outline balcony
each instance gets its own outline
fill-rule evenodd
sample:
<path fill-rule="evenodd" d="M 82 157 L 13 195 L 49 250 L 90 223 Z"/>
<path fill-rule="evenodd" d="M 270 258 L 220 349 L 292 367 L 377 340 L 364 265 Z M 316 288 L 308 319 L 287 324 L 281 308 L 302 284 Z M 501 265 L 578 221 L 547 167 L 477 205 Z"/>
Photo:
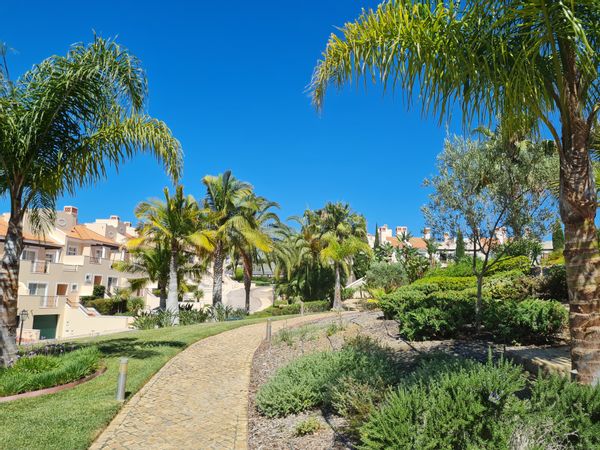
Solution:
<path fill-rule="evenodd" d="M 41 260 L 36 260 L 38 261 L 32 261 L 31 264 L 31 273 L 41 274 L 45 274 L 49 272 L 49 263 L 45 261 Z"/>
<path fill-rule="evenodd" d="M 66 304 L 67 298 L 66 296 L 53 296 L 23 295 L 19 295 L 18 300 L 18 308 L 21 309 L 33 310 L 42 309 L 57 309 L 62 308 Z"/>

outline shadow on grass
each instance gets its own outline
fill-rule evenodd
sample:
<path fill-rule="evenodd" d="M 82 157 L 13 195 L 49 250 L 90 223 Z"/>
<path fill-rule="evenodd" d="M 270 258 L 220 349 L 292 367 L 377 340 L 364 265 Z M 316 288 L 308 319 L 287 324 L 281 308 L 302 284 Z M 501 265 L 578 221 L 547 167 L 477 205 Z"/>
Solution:
<path fill-rule="evenodd" d="M 90 343 L 90 345 L 96 345 L 102 354 L 107 357 L 114 357 L 119 356 L 140 359 L 145 359 L 162 354 L 152 348 L 163 347 L 182 348 L 186 346 L 186 343 L 179 341 L 146 341 L 135 338 L 122 338 L 96 343 Z"/>

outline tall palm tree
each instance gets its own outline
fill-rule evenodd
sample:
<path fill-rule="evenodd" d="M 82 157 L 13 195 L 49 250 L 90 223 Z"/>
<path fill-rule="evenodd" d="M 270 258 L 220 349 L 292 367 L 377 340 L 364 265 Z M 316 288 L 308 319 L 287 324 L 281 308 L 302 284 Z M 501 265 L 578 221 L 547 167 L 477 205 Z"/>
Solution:
<path fill-rule="evenodd" d="M 333 264 L 335 275 L 334 294 L 333 309 L 338 310 L 342 309 L 341 282 L 341 269 L 345 271 L 346 275 L 350 275 L 352 258 L 360 252 L 371 254 L 372 251 L 368 243 L 355 236 L 351 236 L 340 238 L 332 232 L 325 234 L 323 239 L 327 244 L 320 253 L 321 259 L 326 263 Z"/>
<path fill-rule="evenodd" d="M 244 208 L 243 212 L 253 232 L 251 236 L 254 240 L 248 241 L 245 235 L 236 229 L 233 230 L 231 238 L 234 250 L 238 253 L 242 262 L 243 270 L 243 280 L 245 292 L 245 308 L 246 312 L 250 313 L 250 295 L 254 263 L 258 261 L 260 254 L 268 254 L 274 249 L 274 240 L 281 232 L 283 226 L 277 214 L 270 209 L 280 207 L 276 202 L 270 201 L 263 197 L 255 196 L 253 193 L 248 201 L 248 207 Z M 256 246 L 258 236 L 262 249 Z"/>
<path fill-rule="evenodd" d="M 56 200 L 62 193 L 74 194 L 80 186 L 91 184 L 105 177 L 110 166 L 117 167 L 137 152 L 149 152 L 162 162 L 171 176 L 176 179 L 182 166 L 180 145 L 166 125 L 144 113 L 147 85 L 145 75 L 137 59 L 113 41 L 97 38 L 89 45 L 75 44 L 65 56 L 53 56 L 41 62 L 16 80 L 10 79 L 5 57 L 0 58 L 0 196 L 6 195 L 10 202 L 10 216 L 4 249 L 0 265 L 0 365 L 9 365 L 16 353 L 16 328 L 19 261 L 23 246 L 23 222 L 25 211 L 29 210 L 32 223 L 40 232 L 53 219 Z"/>
<path fill-rule="evenodd" d="M 140 289 L 145 287 L 151 283 L 156 283 L 158 289 L 161 309 L 166 309 L 167 290 L 167 286 L 169 278 L 169 267 L 170 253 L 167 246 L 159 240 L 151 245 L 137 245 L 133 246 L 129 242 L 127 246 L 130 253 L 130 259 L 126 261 L 119 261 L 114 263 L 113 267 L 117 270 L 124 272 L 143 275 L 141 277 L 129 280 L 130 286 L 134 289 Z"/>
<path fill-rule="evenodd" d="M 170 255 L 169 260 L 168 285 L 166 304 L 166 309 L 174 315 L 174 323 L 178 324 L 178 299 L 180 287 L 180 265 L 182 256 L 190 255 L 190 249 L 201 255 L 213 250 L 214 233 L 207 229 L 205 213 L 191 195 L 184 195 L 182 185 L 177 185 L 174 195 L 170 194 L 168 188 L 164 189 L 165 201 L 156 199 L 140 203 L 136 208 L 135 215 L 140 221 L 139 231 L 140 236 L 131 240 L 130 245 L 134 247 L 141 245 L 161 245 L 168 249 Z"/>
<path fill-rule="evenodd" d="M 203 206 L 208 210 L 214 236 L 215 244 L 213 254 L 213 307 L 222 303 L 223 267 L 225 257 L 235 244 L 242 241 L 247 245 L 268 252 L 270 248 L 270 239 L 258 230 L 250 212 L 257 208 L 253 194 L 253 187 L 248 183 L 236 179 L 229 170 L 222 174 L 215 176 L 206 175 L 202 180 L 207 190 Z"/>
<path fill-rule="evenodd" d="M 495 116 L 502 116 L 504 133 L 509 136 L 545 126 L 552 135 L 560 160 L 560 212 L 566 235 L 565 255 L 570 303 L 571 359 L 578 380 L 583 383 L 600 382 L 600 334 L 597 330 L 600 319 L 600 255 L 596 241 L 595 221 L 597 206 L 596 190 L 590 155 L 600 102 L 600 2 L 593 0 L 562 2 L 551 0 L 524 0 L 512 2 L 497 0 L 434 1 L 393 0 L 382 4 L 375 10 L 364 11 L 359 18 L 340 29 L 340 36 L 333 34 L 314 72 L 311 87 L 314 104 L 321 109 L 327 87 L 332 83 L 338 87 L 355 78 L 380 79 L 383 84 L 405 88 L 408 98 L 420 92 L 425 111 L 432 111 L 442 119 L 454 103 L 460 105 L 465 124 L 479 118 L 489 122 Z"/>
<path fill-rule="evenodd" d="M 363 216 L 352 211 L 348 203 L 328 203 L 320 210 L 314 212 L 319 227 L 321 231 L 321 239 L 326 244 L 320 253 L 321 258 L 333 263 L 335 277 L 333 309 L 341 309 L 341 269 L 349 273 L 348 266 L 352 263 L 351 258 L 361 251 L 371 254 L 371 250 L 367 243 L 366 220 Z"/>
<path fill-rule="evenodd" d="M 130 245 L 135 242 L 127 244 L 130 255 L 129 260 L 114 262 L 113 267 L 119 271 L 142 275 L 137 278 L 132 278 L 128 280 L 132 290 L 142 289 L 151 283 L 156 283 L 160 301 L 159 306 L 162 310 L 166 309 L 167 293 L 167 288 L 169 280 L 171 253 L 167 245 L 159 241 L 153 241 L 151 245 L 143 244 Z M 197 261 L 194 252 L 180 251 L 177 263 L 177 274 L 179 295 L 190 290 L 185 280 L 196 281 L 207 271 L 203 261 Z"/>

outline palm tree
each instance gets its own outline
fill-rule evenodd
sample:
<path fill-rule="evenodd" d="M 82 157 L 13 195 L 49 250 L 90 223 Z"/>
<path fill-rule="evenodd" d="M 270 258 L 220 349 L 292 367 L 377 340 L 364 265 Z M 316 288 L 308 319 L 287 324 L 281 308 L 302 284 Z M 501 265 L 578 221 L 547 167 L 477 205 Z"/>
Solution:
<path fill-rule="evenodd" d="M 371 250 L 367 243 L 366 221 L 364 217 L 352 211 L 347 203 L 327 203 L 323 209 L 313 212 L 321 232 L 321 239 L 326 244 L 320 253 L 321 258 L 332 263 L 334 268 L 335 277 L 333 309 L 341 309 L 341 278 L 340 270 L 343 269 L 350 274 L 349 266 L 352 262 L 351 258 L 361 251 L 371 254 Z"/>
<path fill-rule="evenodd" d="M 231 240 L 233 248 L 239 255 L 242 262 L 243 270 L 243 280 L 245 292 L 245 308 L 246 312 L 250 313 L 250 293 L 253 274 L 253 265 L 259 258 L 259 253 L 268 254 L 273 250 L 274 244 L 274 240 L 279 234 L 284 226 L 277 215 L 271 209 L 280 207 L 276 202 L 269 201 L 265 198 L 256 196 L 253 193 L 247 203 L 249 206 L 243 209 L 248 223 L 253 233 L 251 234 L 252 240 L 248 241 L 247 236 L 236 229 L 232 230 Z M 257 240 L 261 245 L 261 249 L 256 246 Z"/>
<path fill-rule="evenodd" d="M 426 111 L 432 111 L 441 118 L 447 115 L 453 103 L 459 103 L 466 125 L 479 118 L 487 121 L 496 116 L 501 116 L 506 136 L 516 135 L 545 126 L 552 135 L 560 160 L 560 214 L 565 227 L 566 244 L 564 251 L 569 289 L 572 366 L 580 383 L 600 382 L 600 333 L 596 331 L 600 318 L 600 255 L 596 241 L 595 221 L 597 205 L 596 190 L 590 155 L 600 102 L 600 27 L 600 3 L 596 1 L 561 2 L 550 0 L 528 0 L 509 2 L 497 0 L 436 1 L 393 0 L 382 4 L 375 10 L 364 11 L 356 21 L 346 24 L 340 31 L 341 36 L 332 35 L 314 73 L 311 85 L 314 104 L 321 109 L 327 87 L 332 83 L 338 87 L 355 78 L 379 78 L 383 84 L 403 87 L 409 99 L 419 90 Z"/>
<path fill-rule="evenodd" d="M 248 183 L 236 179 L 229 170 L 222 174 L 215 176 L 206 175 L 202 180 L 207 190 L 204 202 L 205 207 L 209 212 L 210 219 L 214 233 L 215 243 L 213 254 L 213 307 L 222 303 L 223 268 L 225 256 L 238 243 L 242 242 L 247 246 L 257 248 L 264 251 L 270 251 L 270 239 L 258 230 L 251 212 L 257 209 L 252 186 Z"/>
<path fill-rule="evenodd" d="M 168 188 L 164 189 L 165 201 L 156 199 L 140 203 L 136 208 L 135 215 L 141 221 L 139 227 L 140 237 L 130 240 L 130 246 L 150 245 L 161 246 L 168 249 L 169 255 L 168 290 L 167 289 L 166 309 L 174 315 L 174 323 L 178 324 L 178 299 L 180 287 L 180 266 L 182 256 L 190 257 L 190 250 L 194 250 L 197 254 L 202 255 L 213 250 L 214 233 L 207 229 L 205 212 L 199 208 L 198 204 L 192 196 L 183 194 L 183 188 L 180 184 L 176 189 L 174 195 L 170 194 Z"/>
<path fill-rule="evenodd" d="M 145 287 L 151 283 L 156 283 L 158 289 L 161 309 L 166 309 L 167 287 L 169 276 L 169 267 L 170 253 L 167 247 L 161 242 L 157 241 L 151 245 L 139 245 L 133 246 L 129 242 L 127 246 L 130 253 L 130 259 L 127 261 L 119 261 L 114 263 L 113 267 L 117 270 L 124 272 L 135 274 L 142 274 L 145 276 L 128 280 L 132 289 L 140 289 Z"/>
<path fill-rule="evenodd" d="M 117 167 L 137 152 L 148 152 L 164 163 L 165 168 L 173 178 L 177 178 L 182 164 L 180 145 L 166 125 L 144 113 L 147 85 L 145 75 L 137 59 L 113 41 L 97 38 L 89 45 L 75 44 L 65 56 L 53 56 L 36 65 L 16 81 L 10 79 L 5 56 L 0 45 L 0 170 L 0 195 L 6 195 L 10 202 L 10 217 L 3 254 L 0 264 L 0 365 L 9 365 L 16 353 L 16 330 L 19 260 L 23 247 L 23 220 L 25 212 L 29 210 L 33 226 L 40 232 L 53 219 L 56 200 L 63 193 L 74 194 L 80 186 L 91 184 L 105 177 L 110 166 Z"/>
<path fill-rule="evenodd" d="M 335 274 L 334 294 L 333 309 L 338 310 L 342 309 L 341 282 L 341 278 L 340 269 L 343 269 L 348 276 L 351 271 L 350 267 L 352 258 L 360 252 L 371 254 L 371 248 L 367 243 L 355 236 L 351 236 L 340 239 L 333 233 L 328 233 L 322 238 L 327 244 L 320 254 L 322 260 L 326 263 L 333 265 Z"/>
<path fill-rule="evenodd" d="M 171 253 L 168 246 L 158 240 L 149 245 L 140 245 L 133 242 L 135 246 L 128 242 L 127 246 L 131 256 L 128 261 L 118 261 L 113 264 L 114 269 L 124 272 L 143 275 L 137 278 L 132 278 L 128 280 L 132 290 L 142 289 L 151 283 L 156 283 L 160 301 L 159 306 L 161 310 L 166 309 L 167 291 L 169 276 Z M 186 284 L 186 280 L 195 281 L 199 280 L 206 271 L 206 267 L 202 262 L 198 262 L 192 252 L 181 251 L 178 256 L 177 268 L 178 290 L 180 296 L 191 288 Z"/>

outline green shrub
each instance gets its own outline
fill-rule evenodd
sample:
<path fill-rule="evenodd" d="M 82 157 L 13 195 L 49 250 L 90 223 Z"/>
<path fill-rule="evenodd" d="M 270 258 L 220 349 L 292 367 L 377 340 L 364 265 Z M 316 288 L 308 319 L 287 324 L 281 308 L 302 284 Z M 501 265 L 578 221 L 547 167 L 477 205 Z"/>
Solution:
<path fill-rule="evenodd" d="M 342 288 L 341 293 L 342 300 L 352 299 L 357 290 L 354 288 Z"/>
<path fill-rule="evenodd" d="M 531 390 L 528 414 L 533 417 L 537 417 L 551 423 L 553 427 L 548 427 L 547 432 L 554 436 L 554 440 L 567 439 L 564 448 L 587 449 L 595 449 L 600 448 L 600 385 L 593 387 L 572 382 L 565 377 L 555 375 L 538 377 Z"/>
<path fill-rule="evenodd" d="M 128 299 L 127 300 L 127 311 L 133 313 L 134 315 L 141 311 L 144 308 L 145 304 L 144 299 L 140 297 L 132 297 Z"/>
<path fill-rule="evenodd" d="M 506 257 L 499 260 L 492 266 L 488 272 L 488 276 L 496 273 L 512 271 L 516 270 L 520 271 L 524 274 L 528 274 L 531 270 L 531 261 L 529 257 L 525 256 L 515 256 L 511 257 Z"/>
<path fill-rule="evenodd" d="M 297 359 L 277 371 L 274 377 L 261 387 L 256 397 L 257 407 L 260 412 L 268 417 L 283 416 L 304 411 L 317 406 L 331 406 L 332 392 L 336 386 L 339 391 L 342 377 L 348 377 L 362 383 L 382 385 L 389 385 L 398 381 L 400 374 L 396 360 L 390 351 L 379 346 L 369 339 L 363 338 L 357 338 L 345 344 L 339 352 L 322 352 L 310 354 Z"/>
<path fill-rule="evenodd" d="M 158 316 L 154 313 L 141 311 L 135 316 L 133 324 L 132 324 L 134 328 L 141 330 L 153 329 L 159 327 L 159 321 Z"/>
<path fill-rule="evenodd" d="M 100 314 L 105 315 L 113 315 L 117 313 L 121 313 L 127 311 L 127 300 L 119 298 L 93 298 L 90 300 L 85 300 L 84 306 L 96 309 Z"/>
<path fill-rule="evenodd" d="M 420 279 L 411 284 L 410 286 L 418 290 L 422 290 L 427 293 L 439 290 L 450 290 L 457 291 L 469 288 L 476 287 L 476 279 L 474 276 L 460 277 L 436 276 L 429 277 Z"/>
<path fill-rule="evenodd" d="M 93 296 L 97 298 L 101 298 L 105 296 L 106 288 L 105 286 L 101 285 L 94 285 L 93 288 Z"/>
<path fill-rule="evenodd" d="M 243 279 L 243 268 L 239 267 L 236 267 L 235 269 L 233 279 L 239 282 L 241 282 Z"/>
<path fill-rule="evenodd" d="M 437 268 L 429 270 L 425 275 L 425 279 L 432 277 L 466 277 L 473 276 L 472 264 L 472 260 L 470 257 L 466 257 L 458 261 L 443 268 Z M 478 259 L 477 261 L 478 267 L 481 267 L 482 262 Z"/>
<path fill-rule="evenodd" d="M 269 315 L 275 316 L 288 315 L 300 314 L 301 310 L 301 303 L 297 302 L 289 305 L 282 305 L 268 308 L 264 310 L 264 314 L 268 316 Z M 327 301 L 312 301 L 308 302 L 304 302 L 304 313 L 317 312 L 324 312 L 330 310 L 330 303 Z"/>
<path fill-rule="evenodd" d="M 467 360 L 449 361 L 445 358 L 441 360 L 425 360 L 417 371 L 389 396 L 383 406 L 371 415 L 368 420 L 360 429 L 361 449 L 446 449 L 507 448 L 500 445 L 506 438 L 507 431 L 502 420 L 505 416 L 513 416 L 520 404 L 516 394 L 525 387 L 525 377 L 521 369 L 506 362 L 482 364 Z"/>
<path fill-rule="evenodd" d="M 508 300 L 504 301 L 492 301 L 484 305 L 482 317 L 484 327 L 501 339 L 507 341 L 517 341 L 522 343 L 551 341 L 567 325 L 568 313 L 560 302 L 552 300 L 527 299 L 520 302 Z"/>
<path fill-rule="evenodd" d="M 567 284 L 566 269 L 564 265 L 557 265 L 548 268 L 545 272 L 541 283 L 540 292 L 540 296 L 546 298 L 555 299 L 564 302 L 568 302 L 568 291 Z"/>
<path fill-rule="evenodd" d="M 417 306 L 425 300 L 426 295 L 423 291 L 414 289 L 412 286 L 405 286 L 398 289 L 393 293 L 382 296 L 380 300 L 380 306 L 384 314 L 384 317 L 389 320 L 398 316 L 398 314 L 408 308 Z"/>
<path fill-rule="evenodd" d="M 303 436 L 316 433 L 318 431 L 323 427 L 321 423 L 316 417 L 312 416 L 297 424 L 293 433 L 297 436 Z"/>
<path fill-rule="evenodd" d="M 373 262 L 366 273 L 365 278 L 366 284 L 369 289 L 374 288 L 384 289 L 387 293 L 407 283 L 407 277 L 403 264 L 397 263 L 391 264 L 386 262 Z"/>
<path fill-rule="evenodd" d="M 58 356 L 39 355 L 28 357 L 21 357 L 12 367 L 0 369 L 0 396 L 5 396 L 47 388 L 68 383 L 82 378 L 93 373 L 98 369 L 100 361 L 100 351 L 95 347 L 88 347 Z"/>
<path fill-rule="evenodd" d="M 207 308 L 194 309 L 192 304 L 188 305 L 183 305 L 179 304 L 179 325 L 190 325 L 194 324 L 203 323 L 207 321 L 210 316 L 210 314 Z"/>
<path fill-rule="evenodd" d="M 513 270 L 511 271 L 498 273 L 484 279 L 483 289 L 488 296 L 496 300 L 521 300 L 535 296 L 540 288 L 541 281 L 539 277 L 526 276 L 519 270 Z"/>

